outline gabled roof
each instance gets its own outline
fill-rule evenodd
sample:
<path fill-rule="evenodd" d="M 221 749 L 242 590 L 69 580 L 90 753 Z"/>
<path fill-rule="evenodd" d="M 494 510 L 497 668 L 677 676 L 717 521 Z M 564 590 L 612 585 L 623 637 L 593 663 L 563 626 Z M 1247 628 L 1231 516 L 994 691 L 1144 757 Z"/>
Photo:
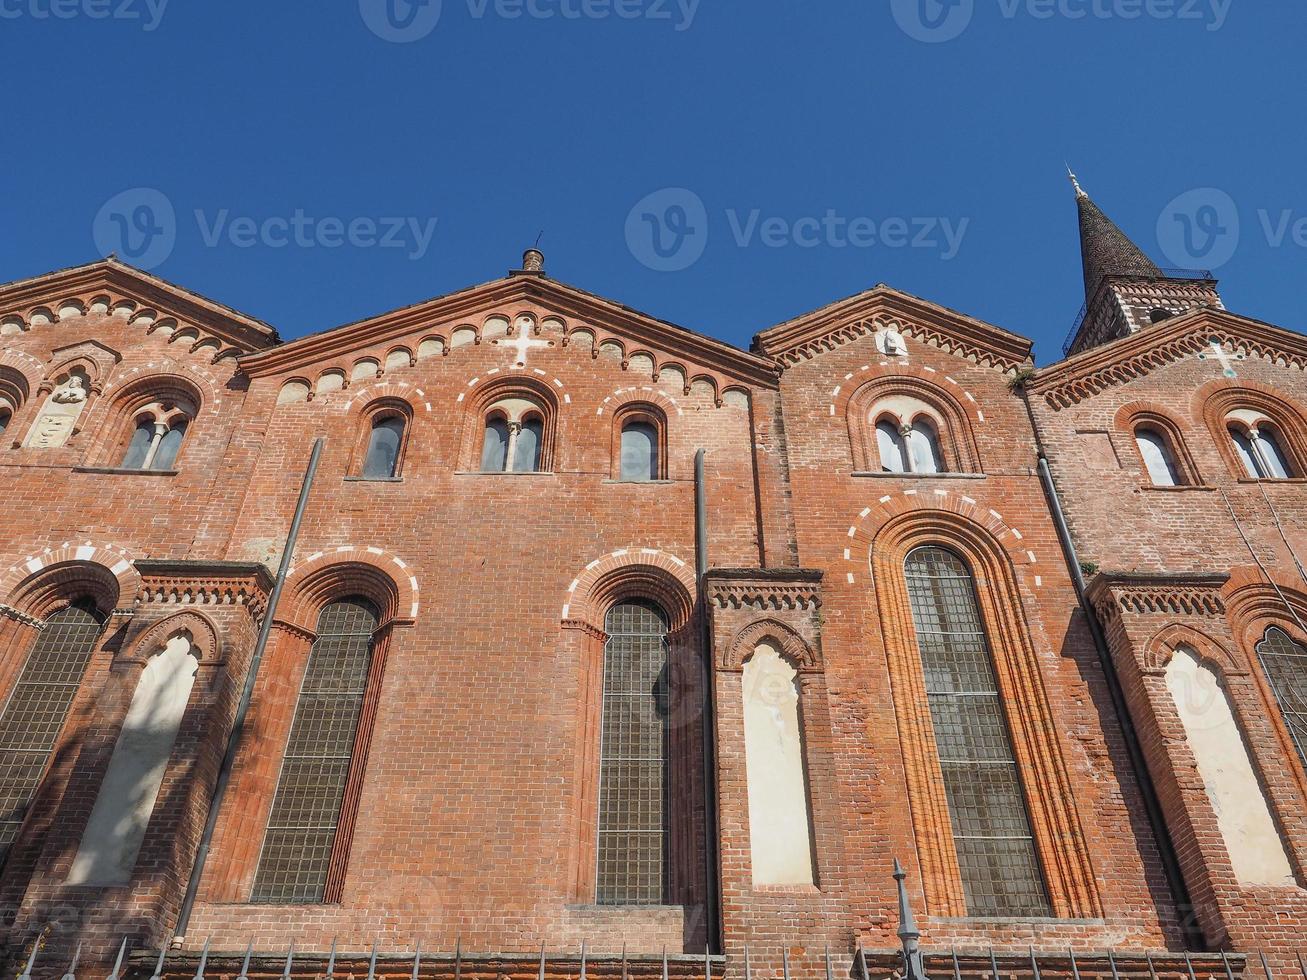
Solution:
<path fill-rule="evenodd" d="M 1085 351 L 1040 370 L 1025 385 L 1029 394 L 1042 397 L 1056 410 L 1095 395 L 1113 385 L 1126 383 L 1171 363 L 1210 350 L 1213 339 L 1242 352 L 1307 370 L 1307 335 L 1214 307 L 1202 307 Z"/>
<path fill-rule="evenodd" d="M 11 314 L 26 318 L 33 307 L 60 303 L 66 298 L 88 295 L 103 291 L 116 300 L 127 296 L 143 307 L 157 308 L 159 312 L 193 322 L 243 350 L 260 349 L 280 342 L 276 330 L 266 323 L 194 292 L 110 257 L 98 261 L 0 285 L 0 316 Z"/>
<path fill-rule="evenodd" d="M 1033 342 L 1015 333 L 879 283 L 871 289 L 830 304 L 761 332 L 754 338 L 753 349 L 788 367 L 876 331 L 883 322 L 895 325 L 901 332 L 983 364 L 1010 370 L 1029 363 Z"/>
<path fill-rule="evenodd" d="M 483 312 L 496 305 L 511 302 L 534 302 L 561 316 L 575 318 L 578 325 L 594 331 L 601 342 L 608 335 L 624 341 L 628 351 L 649 347 L 721 375 L 722 380 L 775 387 L 778 373 L 772 361 L 681 326 L 654 317 L 617 302 L 539 274 L 520 274 L 498 279 L 355 322 L 322 331 L 240 358 L 242 369 L 252 377 L 289 371 L 348 351 L 406 337 L 431 327 Z"/>

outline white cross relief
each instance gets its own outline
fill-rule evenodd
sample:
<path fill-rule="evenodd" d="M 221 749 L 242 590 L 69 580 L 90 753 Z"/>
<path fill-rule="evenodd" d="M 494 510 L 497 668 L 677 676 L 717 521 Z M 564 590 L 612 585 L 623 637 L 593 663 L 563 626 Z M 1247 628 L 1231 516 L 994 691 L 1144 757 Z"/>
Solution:
<path fill-rule="evenodd" d="M 1210 351 L 1198 355 L 1198 360 L 1216 360 L 1221 363 L 1225 377 L 1234 379 L 1237 375 L 1232 365 L 1236 362 L 1245 360 L 1246 356 L 1240 353 L 1230 354 L 1226 352 L 1224 344 L 1217 338 L 1212 338 L 1210 342 Z"/>
<path fill-rule="evenodd" d="M 541 339 L 533 339 L 531 335 L 533 327 L 526 323 L 522 323 L 517 326 L 517 337 L 513 340 L 495 340 L 495 344 L 504 347 L 511 348 L 516 351 L 515 368 L 526 368 L 529 351 L 533 348 L 552 348 L 555 342 Z"/>

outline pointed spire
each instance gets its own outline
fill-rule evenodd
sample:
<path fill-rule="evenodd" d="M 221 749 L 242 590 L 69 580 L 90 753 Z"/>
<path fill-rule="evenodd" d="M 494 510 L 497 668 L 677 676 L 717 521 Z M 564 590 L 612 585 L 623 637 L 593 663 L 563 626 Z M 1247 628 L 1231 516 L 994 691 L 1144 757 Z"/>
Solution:
<path fill-rule="evenodd" d="M 1103 279 L 1108 276 L 1131 276 L 1162 279 L 1165 275 L 1094 202 L 1081 188 L 1075 175 L 1070 176 L 1076 190 L 1084 283 L 1087 302 L 1092 302 Z"/>
<path fill-rule="evenodd" d="M 1088 196 L 1079 183 L 1077 177 L 1068 164 L 1066 164 L 1068 176 L 1073 186 L 1077 198 L 1088 197 Z"/>

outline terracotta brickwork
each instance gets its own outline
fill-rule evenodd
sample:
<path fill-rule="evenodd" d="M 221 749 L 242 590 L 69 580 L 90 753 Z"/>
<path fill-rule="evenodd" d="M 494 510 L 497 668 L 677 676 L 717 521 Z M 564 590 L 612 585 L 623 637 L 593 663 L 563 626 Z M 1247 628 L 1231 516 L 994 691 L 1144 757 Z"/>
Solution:
<path fill-rule="evenodd" d="M 8 506 L 0 548 L 0 696 L 7 703 L 50 616 L 83 599 L 106 618 L 0 880 L 3 940 L 11 967 L 42 942 L 45 972 L 62 973 L 74 948 L 105 974 L 123 938 L 134 952 L 125 970 L 153 974 L 150 954 L 174 934 L 243 691 L 253 689 L 190 919 L 163 973 L 191 977 L 208 942 L 212 972 L 235 976 L 251 943 L 250 975 L 278 975 L 292 943 L 301 956 L 288 975 L 320 976 L 335 943 L 338 974 L 559 978 L 585 975 L 667 976 L 742 975 L 813 977 L 855 971 L 859 945 L 871 978 L 897 968 L 895 858 L 903 862 L 934 973 L 952 968 L 940 950 L 958 946 L 964 971 L 1024 974 L 1034 947 L 1051 978 L 1112 970 L 1102 950 L 1120 950 L 1119 976 L 1180 978 L 1185 935 L 1121 725 L 1036 464 L 1046 448 L 1082 558 L 1101 567 L 1092 589 L 1208 944 L 1229 950 L 1234 974 L 1258 947 L 1288 963 L 1302 898 L 1239 889 L 1159 673 L 1181 641 L 1221 666 L 1295 863 L 1305 854 L 1304 775 L 1251 650 L 1271 624 L 1307 641 L 1283 602 L 1307 616 L 1307 591 L 1294 560 L 1305 519 L 1298 480 L 1241 480 L 1237 453 L 1220 441 L 1227 415 L 1246 406 L 1277 422 L 1287 454 L 1307 465 L 1307 341 L 1218 311 L 1193 311 L 1033 375 L 1028 340 L 883 286 L 762 332 L 748 353 L 550 279 L 533 258 L 525 269 L 481 286 L 283 344 L 268 326 L 112 260 L 0 287 L 0 486 Z M 969 569 L 1051 914 L 998 920 L 969 914 L 903 564 L 925 545 L 951 550 Z M 608 611 L 629 600 L 655 603 L 666 623 L 665 905 L 597 904 Z M 323 609 L 345 598 L 364 598 L 377 618 L 319 903 L 274 906 L 253 901 L 267 831 Z M 197 673 L 128 884 L 67 885 L 146 667 L 177 636 L 187 640 Z M 744 677 L 763 646 L 793 671 L 811 842 L 812 883 L 754 885 Z M 1131 428 L 1143 419 L 1173 436 L 1178 466 L 1202 487 L 1145 489 Z M 326 441 L 257 672 L 250 669 L 315 440 Z M 654 480 L 623 478 L 623 426 L 635 420 L 655 434 Z M 374 426 L 389 419 L 399 430 L 392 476 L 365 473 Z M 892 416 L 914 450 L 890 473 L 876 423 Z M 509 441 L 501 464 L 484 445 L 500 421 Z M 513 448 L 539 438 L 532 465 L 518 465 Z M 696 498 L 695 455 L 704 451 L 703 509 Z M 419 944 L 432 955 L 416 967 L 398 953 Z M 1198 955 L 1204 975 L 1224 965 Z"/>

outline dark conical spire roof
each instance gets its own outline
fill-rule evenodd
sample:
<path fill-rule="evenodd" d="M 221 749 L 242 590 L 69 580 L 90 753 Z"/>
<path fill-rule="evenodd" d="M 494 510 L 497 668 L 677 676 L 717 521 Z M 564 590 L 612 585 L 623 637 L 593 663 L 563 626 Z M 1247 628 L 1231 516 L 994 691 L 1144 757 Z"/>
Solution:
<path fill-rule="evenodd" d="M 1069 174 L 1076 191 L 1086 300 L 1091 302 L 1104 276 L 1136 276 L 1150 278 L 1164 278 L 1164 274 L 1089 197 L 1080 186 L 1074 174 Z"/>

